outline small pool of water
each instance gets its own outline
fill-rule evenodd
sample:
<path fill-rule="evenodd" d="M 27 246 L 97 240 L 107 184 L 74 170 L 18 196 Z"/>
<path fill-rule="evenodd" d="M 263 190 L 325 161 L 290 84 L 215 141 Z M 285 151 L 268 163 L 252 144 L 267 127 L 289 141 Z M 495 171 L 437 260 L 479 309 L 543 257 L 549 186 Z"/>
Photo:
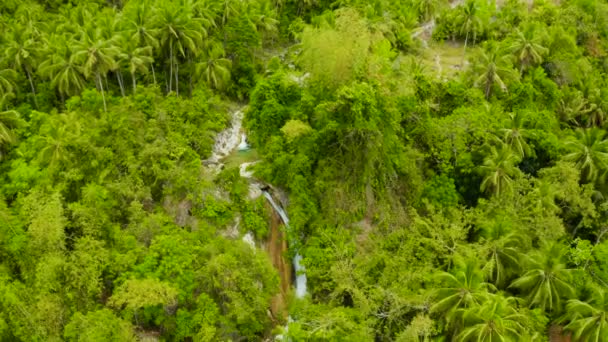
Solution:
<path fill-rule="evenodd" d="M 226 157 L 222 161 L 227 168 L 235 167 L 239 167 L 243 163 L 253 162 L 259 160 L 259 156 L 256 149 L 251 148 L 246 150 L 237 150 L 232 153 Z"/>

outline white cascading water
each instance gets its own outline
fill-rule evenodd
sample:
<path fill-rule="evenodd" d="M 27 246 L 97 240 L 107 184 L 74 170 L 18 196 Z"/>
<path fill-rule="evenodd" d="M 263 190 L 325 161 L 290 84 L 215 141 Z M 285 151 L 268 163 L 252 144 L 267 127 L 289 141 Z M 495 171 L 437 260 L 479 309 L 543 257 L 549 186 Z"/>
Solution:
<path fill-rule="evenodd" d="M 295 286 L 296 290 L 296 298 L 302 298 L 306 295 L 307 291 L 307 280 L 305 272 L 305 268 L 300 264 L 302 257 L 298 252 L 293 259 L 293 264 L 296 274 L 296 282 Z M 263 194 L 268 201 L 281 218 L 287 229 L 289 229 L 289 219 L 285 211 L 276 203 L 272 197 L 267 191 L 263 191 Z"/>
<path fill-rule="evenodd" d="M 223 158 L 227 156 L 243 143 L 244 134 L 241 133 L 243 114 L 242 110 L 239 109 L 233 113 L 230 127 L 221 132 L 217 135 L 213 149 L 212 155 L 209 159 L 209 161 L 217 163 Z"/>
<path fill-rule="evenodd" d="M 239 144 L 237 148 L 238 148 L 239 151 L 243 151 L 251 149 L 247 141 L 247 137 L 245 133 L 241 133 L 241 139 Z"/>
<path fill-rule="evenodd" d="M 243 111 L 240 109 L 232 113 L 231 126 L 217 135 L 213 149 L 212 155 L 208 160 L 216 164 L 221 164 L 220 160 L 229 155 L 235 150 L 246 150 L 250 148 L 245 134 L 241 132 L 243 116 Z M 296 274 L 296 298 L 303 298 L 307 292 L 307 280 L 304 267 L 301 264 L 302 257 L 298 252 L 293 259 L 293 264 Z M 285 211 L 276 203 L 268 192 L 263 191 L 263 194 L 281 218 L 287 229 L 289 229 L 289 219 Z M 255 162 L 251 162 L 249 163 L 244 163 L 240 165 L 240 173 L 243 178 L 252 178 L 252 172 L 246 169 Z M 249 232 L 242 238 L 246 243 L 255 245 L 252 234 Z M 305 73 L 298 81 L 303 82 L 309 75 Z M 256 183 L 251 184 L 258 188 L 252 189 L 260 191 Z"/>

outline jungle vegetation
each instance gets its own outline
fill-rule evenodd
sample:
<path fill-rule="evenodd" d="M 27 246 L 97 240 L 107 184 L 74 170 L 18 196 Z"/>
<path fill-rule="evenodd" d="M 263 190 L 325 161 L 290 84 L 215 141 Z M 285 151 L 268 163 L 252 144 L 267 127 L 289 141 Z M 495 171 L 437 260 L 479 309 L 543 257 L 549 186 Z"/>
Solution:
<path fill-rule="evenodd" d="M 456 0 L 100 0 L 2 0 L 0 6 L 0 341 L 259 341 L 281 334 L 286 341 L 539 341 L 568 336 L 574 341 L 608 341 L 608 2 L 601 0 Z M 289 301 L 289 319 L 270 314 L 271 299 L 280 291 L 279 277 L 263 248 L 252 249 L 238 237 L 250 230 L 261 246 L 269 235 L 269 210 L 263 198 L 248 199 L 248 180 L 239 176 L 238 167 L 227 166 L 216 175 L 202 162 L 211 156 L 215 136 L 229 125 L 235 108 L 245 109 L 244 128 L 260 162 L 254 165 L 255 178 L 287 193 L 291 227 L 288 257 L 300 252 L 308 280 L 308 295 Z M 229 234 L 237 221 L 238 235 Z"/>

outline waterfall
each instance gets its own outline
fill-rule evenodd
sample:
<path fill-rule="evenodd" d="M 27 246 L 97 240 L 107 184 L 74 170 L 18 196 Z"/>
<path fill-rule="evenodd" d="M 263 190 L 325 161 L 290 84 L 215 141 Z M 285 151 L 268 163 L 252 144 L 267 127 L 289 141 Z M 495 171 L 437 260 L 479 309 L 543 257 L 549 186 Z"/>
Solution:
<path fill-rule="evenodd" d="M 302 257 L 298 252 L 295 256 L 293 259 L 293 263 L 294 269 L 296 273 L 296 281 L 295 285 L 296 291 L 296 298 L 302 298 L 306 295 L 307 291 L 307 280 L 305 272 L 305 268 L 300 264 Z M 289 230 L 289 219 L 285 211 L 276 203 L 272 197 L 267 191 L 263 191 L 263 194 L 275 211 L 278 214 L 288 230 Z"/>
<path fill-rule="evenodd" d="M 249 150 L 250 148 L 250 147 L 247 141 L 247 137 L 245 133 L 242 133 L 241 136 L 241 140 L 237 148 L 238 148 L 239 151 Z"/>
<path fill-rule="evenodd" d="M 233 113 L 230 127 L 221 132 L 217 135 L 213 149 L 212 155 L 209 160 L 217 163 L 221 159 L 227 156 L 243 143 L 244 134 L 241 135 L 241 133 L 243 114 L 242 110 L 238 110 Z M 246 145 L 246 140 L 244 142 Z"/>

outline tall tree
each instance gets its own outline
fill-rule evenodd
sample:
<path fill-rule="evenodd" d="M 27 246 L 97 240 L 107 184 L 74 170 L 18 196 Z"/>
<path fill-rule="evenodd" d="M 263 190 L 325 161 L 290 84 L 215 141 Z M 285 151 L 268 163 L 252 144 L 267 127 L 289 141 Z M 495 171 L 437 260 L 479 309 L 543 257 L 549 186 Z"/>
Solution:
<path fill-rule="evenodd" d="M 168 93 L 173 90 L 173 77 L 175 77 L 175 91 L 179 95 L 179 64 L 177 59 L 180 54 L 183 58 L 194 56 L 198 51 L 198 47 L 202 45 L 207 33 L 203 26 L 201 19 L 193 18 L 191 8 L 183 8 L 167 3 L 157 14 L 156 21 L 159 31 L 160 42 L 169 58 L 169 77 L 167 89 Z"/>
<path fill-rule="evenodd" d="M 88 78 L 92 77 L 95 82 L 97 89 L 100 90 L 103 98 L 104 111 L 107 111 L 107 107 L 103 82 L 108 72 L 117 68 L 116 58 L 119 53 L 119 49 L 115 46 L 113 41 L 107 41 L 101 38 L 97 30 L 90 30 L 83 33 L 81 40 L 75 46 L 76 50 L 73 57 L 80 63 L 84 76 Z"/>
<path fill-rule="evenodd" d="M 479 55 L 473 66 L 472 70 L 474 79 L 474 85 L 481 86 L 487 99 L 491 98 L 493 87 L 497 84 L 503 92 L 507 89 L 506 81 L 517 78 L 516 74 L 512 68 L 511 59 L 511 55 L 505 53 L 500 47 L 495 44 L 487 44 L 483 51 Z"/>
<path fill-rule="evenodd" d="M 597 180 L 603 180 L 608 169 L 608 140 L 605 138 L 606 132 L 598 128 L 590 128 L 588 129 L 578 129 L 574 132 L 574 136 L 569 137 L 566 142 L 565 146 L 569 153 L 564 156 L 564 160 L 574 162 L 576 166 L 581 172 L 581 177 L 584 182 L 593 182 Z"/>
<path fill-rule="evenodd" d="M 538 65 L 543 61 L 543 57 L 549 50 L 542 45 L 542 37 L 538 35 L 534 27 L 534 26 L 529 25 L 522 30 L 516 29 L 514 36 L 514 40 L 510 48 L 513 52 L 520 66 L 520 73 L 523 73 L 524 69 L 534 65 Z"/>
<path fill-rule="evenodd" d="M 139 4 L 135 3 L 136 4 L 133 8 L 127 7 L 123 13 L 125 17 L 124 26 L 127 34 L 130 39 L 136 41 L 139 48 L 151 47 L 153 51 L 159 47 L 159 43 L 158 39 L 159 29 L 154 26 L 154 18 L 155 14 L 151 8 L 144 1 Z M 154 66 L 154 62 L 149 65 L 151 66 L 154 84 L 156 85 L 156 75 Z"/>
<path fill-rule="evenodd" d="M 203 61 L 196 65 L 196 74 L 210 86 L 215 89 L 224 89 L 230 79 L 230 69 L 232 64 L 230 60 L 224 57 L 224 50 L 220 44 L 213 44 L 212 47 L 208 48 L 204 53 Z"/>
<path fill-rule="evenodd" d="M 4 145 L 14 143 L 16 139 L 12 129 L 19 125 L 19 113 L 14 110 L 4 110 L 4 104 L 9 96 L 5 94 L 0 100 L 0 148 Z"/>
<path fill-rule="evenodd" d="M 57 40 L 51 40 L 51 47 L 47 52 L 47 58 L 40 63 L 38 70 L 41 76 L 48 78 L 51 82 L 51 85 L 57 89 L 62 99 L 65 99 L 65 96 L 70 96 L 78 94 L 85 86 L 85 80 L 83 74 L 83 70 L 79 63 L 75 59 L 75 55 L 71 47 L 67 46 L 73 42 L 61 43 L 63 37 L 58 37 Z"/>
<path fill-rule="evenodd" d="M 469 36 L 472 35 L 473 39 L 473 44 L 475 44 L 477 38 L 477 34 L 483 30 L 483 23 L 480 14 L 479 6 L 476 0 L 467 0 L 465 4 L 462 6 L 457 18 L 462 23 L 460 29 L 460 34 L 465 34 L 465 40 L 463 52 L 463 62 L 464 60 L 469 39 Z"/>
<path fill-rule="evenodd" d="M 483 165 L 478 167 L 478 171 L 483 177 L 483 179 L 480 187 L 482 191 L 491 193 L 494 195 L 498 195 L 511 190 L 513 177 L 519 174 L 520 172 L 516 165 L 519 161 L 519 157 L 511 151 L 508 145 L 501 142 L 498 146 L 488 146 L 489 153 L 484 159 Z"/>
<path fill-rule="evenodd" d="M 566 311 L 563 320 L 569 322 L 565 327 L 565 331 L 571 331 L 575 340 L 580 341 L 600 342 L 605 341 L 608 336 L 608 295 L 604 289 L 594 288 L 588 302 L 575 299 L 569 300 L 566 307 Z"/>
<path fill-rule="evenodd" d="M 484 276 L 475 260 L 457 260 L 457 265 L 449 272 L 443 272 L 438 275 L 438 279 L 441 283 L 443 287 L 437 289 L 435 297 L 436 301 L 431 308 L 431 311 L 445 314 L 450 325 L 456 327 L 461 324 L 462 315 L 464 309 L 478 306 L 487 298 L 489 289 L 495 289 L 491 284 L 484 282 Z"/>
<path fill-rule="evenodd" d="M 16 87 L 15 80 L 17 76 L 16 71 L 11 68 L 3 68 L 5 69 L 0 68 L 0 98 L 4 98 L 5 96 L 9 96 L 13 95 Z"/>
<path fill-rule="evenodd" d="M 520 277 L 511 283 L 510 287 L 520 289 L 527 299 L 530 306 L 535 307 L 539 307 L 548 312 L 559 312 L 562 307 L 563 298 L 570 298 L 574 295 L 574 291 L 570 282 L 571 276 L 571 270 L 567 268 L 563 260 L 565 253 L 565 248 L 558 243 L 554 242 L 545 246 L 541 249 L 530 254 L 527 260 L 527 271 Z"/>
<path fill-rule="evenodd" d="M 501 295 L 489 295 L 487 300 L 479 306 L 468 308 L 464 314 L 464 323 L 465 327 L 461 333 L 457 336 L 456 341 L 463 341 L 490 342 L 499 341 L 510 341 L 515 342 L 523 339 L 525 328 L 523 323 L 527 317 L 517 312 L 515 308 L 517 304 L 517 300 L 512 297 L 504 297 Z"/>
<path fill-rule="evenodd" d="M 526 122 L 524 114 L 520 112 L 510 114 L 506 127 L 505 127 L 500 130 L 503 140 L 512 150 L 518 154 L 521 159 L 531 154 L 531 150 L 526 140 L 528 138 L 532 135 L 529 130 L 525 128 Z"/>
<path fill-rule="evenodd" d="M 119 55 L 120 64 L 126 66 L 131 76 L 132 80 L 133 93 L 136 93 L 137 83 L 137 73 L 140 72 L 144 74 L 148 73 L 148 66 L 152 65 L 154 61 L 152 54 L 153 51 L 151 46 L 139 47 L 132 43 L 124 42 L 123 49 Z"/>
<path fill-rule="evenodd" d="M 33 96 L 35 106 L 38 107 L 36 96 L 36 91 L 33 78 L 34 72 L 34 68 L 36 67 L 40 53 L 40 44 L 32 38 L 30 32 L 19 27 L 16 27 L 11 33 L 10 37 L 7 39 L 7 43 L 4 52 L 7 59 L 14 69 L 19 69 L 24 71 L 28 79 Z"/>

